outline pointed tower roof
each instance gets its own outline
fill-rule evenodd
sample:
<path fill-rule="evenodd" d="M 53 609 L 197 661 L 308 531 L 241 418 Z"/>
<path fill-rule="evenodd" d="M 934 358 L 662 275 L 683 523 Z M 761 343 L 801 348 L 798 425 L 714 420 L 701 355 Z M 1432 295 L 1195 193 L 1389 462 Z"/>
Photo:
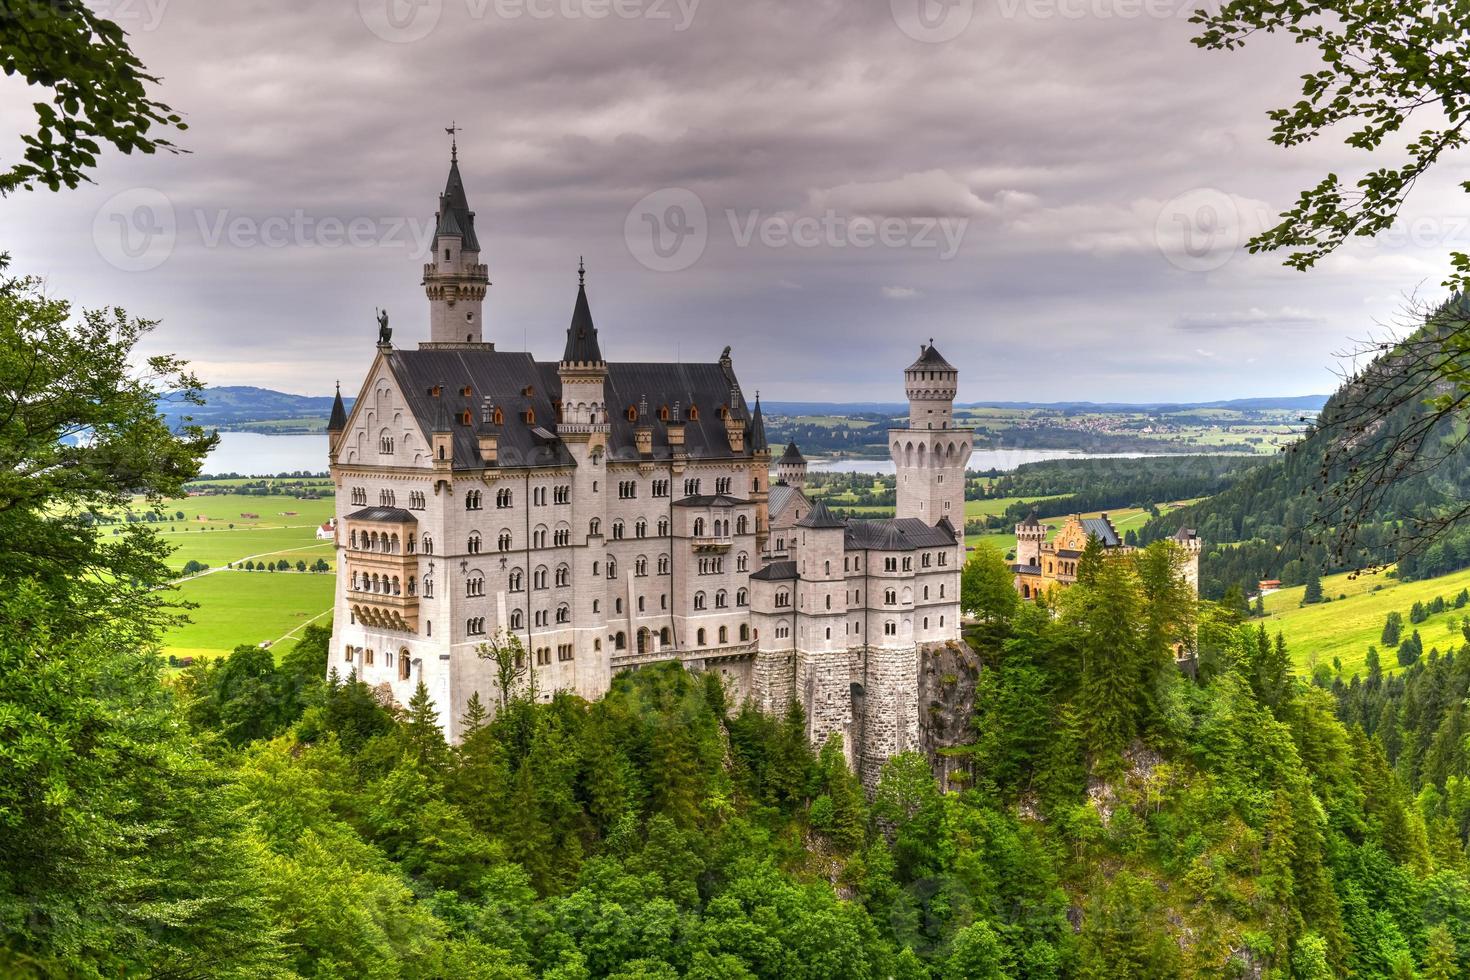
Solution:
<path fill-rule="evenodd" d="M 469 207 L 463 181 L 457 165 L 457 149 L 452 154 L 451 163 L 445 189 L 440 198 L 436 235 L 452 235 L 462 237 L 461 250 L 479 252 L 479 246 L 474 227 L 474 213 Z"/>
<path fill-rule="evenodd" d="M 956 370 L 934 347 L 932 337 L 927 345 L 921 345 L 921 352 L 919 358 L 906 370 L 945 370 L 952 371 Z"/>
<path fill-rule="evenodd" d="M 779 462 L 794 464 L 805 464 L 805 460 L 794 441 L 791 441 L 786 448 Z"/>
<path fill-rule="evenodd" d="M 340 390 L 340 382 L 336 388 L 336 393 L 327 428 L 327 432 L 339 432 L 345 430 L 346 420 L 346 413 Z"/>
<path fill-rule="evenodd" d="M 1024 528 L 1039 528 L 1042 526 L 1038 519 L 1037 512 L 1034 508 L 1029 514 L 1018 526 Z"/>
<path fill-rule="evenodd" d="M 599 363 L 603 360 L 585 289 L 585 267 L 579 259 L 579 287 L 572 317 L 567 333 L 566 347 L 562 359 L 562 363 Z"/>
<path fill-rule="evenodd" d="M 768 452 L 769 448 L 763 418 L 759 395 L 757 391 L 754 407 L 749 425 L 747 442 L 752 452 Z"/>
<path fill-rule="evenodd" d="M 846 522 L 835 516 L 820 498 L 813 502 L 809 511 L 801 519 L 796 522 L 795 526 L 811 529 L 829 529 L 846 527 Z"/>

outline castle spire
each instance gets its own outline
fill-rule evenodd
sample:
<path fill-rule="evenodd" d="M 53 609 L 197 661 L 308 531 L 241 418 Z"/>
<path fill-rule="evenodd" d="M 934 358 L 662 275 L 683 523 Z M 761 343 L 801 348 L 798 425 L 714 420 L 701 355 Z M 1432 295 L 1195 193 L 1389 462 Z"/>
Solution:
<path fill-rule="evenodd" d="M 604 362 L 585 289 L 585 265 L 579 257 L 578 278 L 578 292 L 571 321 L 568 330 L 562 362 L 570 364 L 594 364 Z"/>
<path fill-rule="evenodd" d="M 489 285 L 488 270 L 479 260 L 480 247 L 475 228 L 475 212 L 470 208 L 457 157 L 457 125 L 445 129 L 451 137 L 451 160 L 445 187 L 438 200 L 433 253 L 424 267 L 424 287 L 430 303 L 430 341 L 435 344 L 479 344 L 483 342 L 482 303 Z"/>

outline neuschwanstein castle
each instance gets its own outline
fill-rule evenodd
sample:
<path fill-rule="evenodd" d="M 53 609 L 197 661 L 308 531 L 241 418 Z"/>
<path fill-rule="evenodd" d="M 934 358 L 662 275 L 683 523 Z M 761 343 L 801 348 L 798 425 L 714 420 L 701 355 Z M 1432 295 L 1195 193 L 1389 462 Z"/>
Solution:
<path fill-rule="evenodd" d="M 484 331 L 481 308 L 490 282 L 455 156 L 438 209 L 433 261 L 423 267 L 431 339 L 412 349 L 393 347 L 387 326 L 350 414 L 338 396 L 329 426 L 331 473 L 337 488 L 337 583 L 331 668 L 387 690 L 404 704 L 423 681 L 452 740 L 471 694 L 492 706 L 498 698 L 493 664 L 476 653 L 494 635 L 519 637 L 539 691 L 565 690 L 596 699 L 619 670 L 670 660 L 721 675 L 733 700 L 781 713 L 794 698 L 803 705 L 814 744 L 840 732 L 851 763 L 871 785 L 888 756 L 918 747 L 920 652 L 959 639 L 965 472 L 972 432 L 952 425 L 957 372 L 930 343 L 904 371 L 910 423 L 889 433 L 898 479 L 897 517 L 883 520 L 842 520 L 803 493 L 807 465 L 794 444 L 773 465 L 759 401 L 747 402 L 729 350 L 705 363 L 621 363 L 604 361 L 582 271 L 559 362 L 539 361 L 529 353 L 497 350 Z"/>

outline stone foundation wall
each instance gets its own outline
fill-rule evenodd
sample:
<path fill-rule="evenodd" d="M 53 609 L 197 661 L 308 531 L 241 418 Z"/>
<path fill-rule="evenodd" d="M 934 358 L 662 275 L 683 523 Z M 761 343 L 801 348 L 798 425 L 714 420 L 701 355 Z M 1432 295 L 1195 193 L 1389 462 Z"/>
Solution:
<path fill-rule="evenodd" d="M 864 691 L 862 749 L 858 772 L 865 786 L 870 789 L 877 785 L 883 763 L 897 753 L 919 749 L 918 668 L 918 647 L 898 648 L 869 647 L 867 652 Z"/>

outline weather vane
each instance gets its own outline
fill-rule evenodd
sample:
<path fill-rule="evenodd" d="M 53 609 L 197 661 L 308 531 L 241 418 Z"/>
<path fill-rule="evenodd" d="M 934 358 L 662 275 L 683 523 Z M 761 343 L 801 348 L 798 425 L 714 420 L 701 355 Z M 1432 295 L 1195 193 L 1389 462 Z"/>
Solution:
<path fill-rule="evenodd" d="M 585 285 L 585 267 L 583 257 L 579 255 L 579 265 L 578 269 L 579 281 L 579 285 Z"/>
<path fill-rule="evenodd" d="M 451 136 L 451 156 L 452 162 L 457 162 L 457 132 L 462 131 L 452 119 L 451 126 L 445 128 L 445 133 Z"/>

